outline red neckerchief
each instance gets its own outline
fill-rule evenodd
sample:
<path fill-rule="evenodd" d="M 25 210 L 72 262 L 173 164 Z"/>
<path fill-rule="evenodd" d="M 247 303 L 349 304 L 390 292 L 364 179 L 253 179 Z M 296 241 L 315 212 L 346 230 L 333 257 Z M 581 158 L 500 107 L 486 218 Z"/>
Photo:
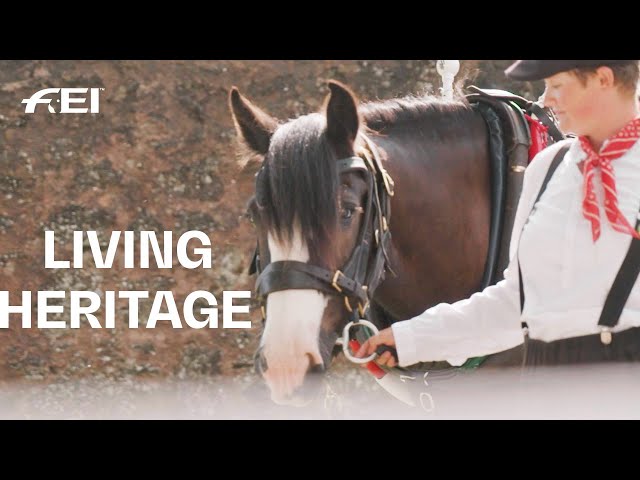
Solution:
<path fill-rule="evenodd" d="M 629 234 L 640 240 L 640 235 L 628 222 L 618 208 L 617 193 L 614 173 L 611 162 L 626 153 L 640 138 L 640 118 L 636 118 L 623 127 L 618 133 L 609 139 L 605 147 L 598 154 L 594 149 L 589 140 L 584 136 L 579 137 L 579 141 L 582 148 L 587 154 L 583 169 L 584 181 L 583 214 L 586 219 L 591 222 L 593 241 L 596 242 L 601 232 L 600 226 L 599 209 L 593 187 L 593 178 L 596 167 L 600 166 L 601 178 L 605 195 L 605 213 L 613 229 L 619 232 Z"/>

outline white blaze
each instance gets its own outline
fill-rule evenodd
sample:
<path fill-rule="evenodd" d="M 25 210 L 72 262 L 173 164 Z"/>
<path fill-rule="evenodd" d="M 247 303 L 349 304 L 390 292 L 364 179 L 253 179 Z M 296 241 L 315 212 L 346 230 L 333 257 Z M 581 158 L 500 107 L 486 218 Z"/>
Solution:
<path fill-rule="evenodd" d="M 316 290 L 287 290 L 268 294 L 265 329 L 261 341 L 267 366 L 264 376 L 270 388 L 273 401 L 277 403 L 292 403 L 290 397 L 296 388 L 302 385 L 311 360 L 314 364 L 322 364 L 322 358 L 319 351 L 319 335 L 321 320 L 328 301 L 328 296 Z M 286 260 L 305 262 L 309 261 L 309 252 L 306 244 L 302 241 L 299 228 L 295 227 L 291 245 L 284 245 L 268 233 L 268 243 L 271 262 Z"/>

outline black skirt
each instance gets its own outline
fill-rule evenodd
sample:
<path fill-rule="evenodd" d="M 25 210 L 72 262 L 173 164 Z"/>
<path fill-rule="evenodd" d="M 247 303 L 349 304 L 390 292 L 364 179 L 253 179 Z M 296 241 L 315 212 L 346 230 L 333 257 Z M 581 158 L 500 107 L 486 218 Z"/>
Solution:
<path fill-rule="evenodd" d="M 612 332 L 612 341 L 608 345 L 602 342 L 600 334 L 577 337 L 548 342 L 526 338 L 524 348 L 524 365 L 529 367 L 534 366 L 618 362 L 640 362 L 640 327 L 635 327 L 619 332 Z"/>

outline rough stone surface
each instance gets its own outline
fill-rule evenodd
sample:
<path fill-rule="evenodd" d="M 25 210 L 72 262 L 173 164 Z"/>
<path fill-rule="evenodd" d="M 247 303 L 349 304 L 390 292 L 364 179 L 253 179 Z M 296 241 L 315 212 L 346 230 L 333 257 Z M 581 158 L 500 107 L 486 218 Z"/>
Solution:
<path fill-rule="evenodd" d="M 320 109 L 327 92 L 326 81 L 333 78 L 348 84 L 363 101 L 411 94 L 436 93 L 440 83 L 433 60 L 387 61 L 0 61 L 0 290 L 9 290 L 11 304 L 20 303 L 20 291 L 33 291 L 33 324 L 37 318 L 37 290 L 90 290 L 102 296 L 106 290 L 148 290 L 151 299 L 140 301 L 140 319 L 147 318 L 155 292 L 171 290 L 180 312 L 185 296 L 196 290 L 209 290 L 221 303 L 223 290 L 251 290 L 254 280 L 246 274 L 254 243 L 251 226 L 242 216 L 253 187 L 253 176 L 238 169 L 234 129 L 227 105 L 228 90 L 235 85 L 256 104 L 283 120 Z M 116 328 L 91 329 L 84 319 L 79 328 L 45 329 L 20 327 L 19 317 L 11 315 L 10 328 L 0 330 L 0 380 L 51 383 L 87 378 L 114 380 L 251 376 L 251 356 L 258 343 L 259 313 L 253 308 L 251 330 L 174 328 L 162 320 L 155 329 L 128 329 L 124 319 L 129 307 L 123 300 L 116 300 Z M 95 230 L 104 248 L 112 230 L 173 231 L 172 246 L 186 230 L 201 230 L 211 238 L 214 268 L 189 270 L 179 265 L 174 252 L 173 269 L 157 268 L 152 258 L 150 268 L 124 269 L 122 246 L 117 251 L 113 269 L 95 269 L 89 243 L 84 239 L 84 269 L 44 269 L 44 230 L 55 230 L 57 259 L 72 259 L 72 231 Z M 44 87 L 102 87 L 100 114 L 51 114 L 40 104 L 34 114 L 25 114 L 21 101 Z M 463 72 L 471 77 L 464 83 L 506 88 L 534 99 L 541 93 L 541 84 L 512 84 L 505 81 L 502 71 L 511 61 L 462 61 Z M 69 298 L 51 304 L 64 305 L 65 313 L 48 315 L 50 320 L 68 320 Z M 95 315 L 104 326 L 103 308 Z"/>

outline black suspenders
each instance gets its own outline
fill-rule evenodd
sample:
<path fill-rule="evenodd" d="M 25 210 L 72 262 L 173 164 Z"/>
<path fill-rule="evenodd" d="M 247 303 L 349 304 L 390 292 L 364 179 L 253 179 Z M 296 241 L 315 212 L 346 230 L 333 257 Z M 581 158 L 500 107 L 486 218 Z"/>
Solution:
<path fill-rule="evenodd" d="M 616 325 L 640 272 L 640 241 L 633 236 L 628 252 L 614 281 L 604 304 L 598 324 L 601 329 L 601 342 L 608 345 L 611 341 L 611 336 L 610 329 Z M 636 231 L 640 231 L 640 213 L 639 211 L 635 227 Z"/>
<path fill-rule="evenodd" d="M 601 342 L 606 345 L 610 343 L 612 338 L 610 330 L 616 325 L 640 272 L 640 240 L 632 238 L 630 247 L 605 301 L 598 324 L 601 328 Z M 549 181 L 571 145 L 564 145 L 557 153 L 552 162 L 544 179 L 534 205 L 538 202 L 546 188 Z M 521 314 L 523 310 L 525 298 L 520 264 L 518 259 L 518 268 Z M 635 226 L 636 230 L 640 232 L 640 211 Z M 528 331 L 528 325 L 523 321 L 521 325 L 526 335 Z"/>
<path fill-rule="evenodd" d="M 535 201 L 532 207 L 532 210 L 540 199 L 556 169 L 562 161 L 571 144 L 567 144 L 562 146 L 555 156 L 551 164 L 543 181 Z M 520 310 L 522 315 L 525 299 L 522 276 L 518 255 L 517 253 L 516 255 L 518 266 L 520 301 Z M 525 332 L 528 332 L 528 326 L 525 322 L 521 322 L 521 326 Z M 519 250 L 519 244 L 518 246 L 518 252 Z"/>

